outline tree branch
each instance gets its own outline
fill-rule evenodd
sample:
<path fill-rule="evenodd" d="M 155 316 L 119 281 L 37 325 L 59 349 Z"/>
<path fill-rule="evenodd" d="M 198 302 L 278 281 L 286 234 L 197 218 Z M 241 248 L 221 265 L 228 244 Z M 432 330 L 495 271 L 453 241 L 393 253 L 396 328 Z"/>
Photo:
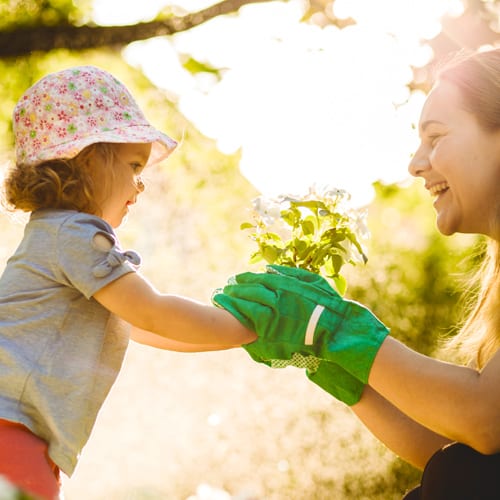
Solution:
<path fill-rule="evenodd" d="M 10 31 L 0 31 L 0 58 L 16 57 L 30 54 L 35 51 L 42 52 L 63 48 L 76 51 L 104 47 L 122 47 L 134 41 L 143 40 L 157 36 L 164 36 L 188 30 L 218 16 L 237 12 L 239 8 L 246 4 L 263 3 L 272 0 L 224 0 L 201 11 L 183 16 L 124 26 L 100 26 L 86 25 L 80 26 L 66 25 L 26 27 L 14 29 Z"/>

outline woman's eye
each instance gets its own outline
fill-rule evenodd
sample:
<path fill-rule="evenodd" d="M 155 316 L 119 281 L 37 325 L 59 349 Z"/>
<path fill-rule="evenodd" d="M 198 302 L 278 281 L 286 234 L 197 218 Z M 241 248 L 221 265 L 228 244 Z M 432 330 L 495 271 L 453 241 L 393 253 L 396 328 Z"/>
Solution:
<path fill-rule="evenodd" d="M 143 166 L 139 163 L 132 163 L 131 166 L 135 174 L 140 174 L 142 170 Z"/>
<path fill-rule="evenodd" d="M 435 135 L 430 135 L 428 138 L 431 145 L 432 146 L 433 146 L 437 143 L 441 136 L 438 134 L 433 134 Z"/>

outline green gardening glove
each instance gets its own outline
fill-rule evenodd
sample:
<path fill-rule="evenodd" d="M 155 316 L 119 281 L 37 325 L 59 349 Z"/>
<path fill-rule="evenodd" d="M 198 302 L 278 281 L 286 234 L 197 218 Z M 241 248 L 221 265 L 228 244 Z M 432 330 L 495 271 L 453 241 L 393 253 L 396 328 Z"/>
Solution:
<path fill-rule="evenodd" d="M 365 385 L 348 372 L 336 364 L 328 361 L 321 360 L 318 366 L 314 369 L 308 368 L 306 372 L 307 377 L 314 383 L 339 400 L 350 406 L 358 402 L 362 394 Z M 329 292 L 331 288 L 328 282 L 318 274 L 303 271 L 296 268 L 281 266 L 274 269 L 280 273 L 319 287 Z"/>
<path fill-rule="evenodd" d="M 371 366 L 381 344 L 390 331 L 365 307 L 355 302 L 342 299 L 334 289 L 320 276 L 301 269 L 271 265 L 266 273 L 242 273 L 223 289 L 223 293 L 216 293 L 213 298 L 214 303 L 226 309 L 257 333 L 260 338 L 245 347 L 252 357 L 258 361 L 279 359 L 291 360 L 295 353 L 305 357 L 311 356 L 338 364 L 362 383 L 367 383 Z"/>
<path fill-rule="evenodd" d="M 314 350 L 310 347 L 304 346 L 303 341 L 304 334 L 297 336 L 294 331 L 298 324 L 310 316 L 311 301 L 305 301 L 297 306 L 291 303 L 281 302 L 281 308 L 279 313 L 275 307 L 276 295 L 273 291 L 258 283 L 239 284 L 238 280 L 244 275 L 239 275 L 229 280 L 230 284 L 215 293 L 211 299 L 214 304 L 227 310 L 248 328 L 256 332 L 260 338 L 256 341 L 242 346 L 255 361 L 264 363 L 274 368 L 283 368 L 291 365 L 315 371 L 318 367 L 321 360 L 315 357 Z M 264 328 L 275 333 L 280 332 L 280 337 L 275 339 L 271 336 L 261 335 Z"/>
<path fill-rule="evenodd" d="M 321 360 L 314 356 L 295 353 L 288 360 L 272 359 L 262 359 L 259 354 L 259 350 L 255 348 L 255 342 L 242 347 L 244 347 L 255 361 L 264 363 L 274 368 L 282 368 L 292 365 L 301 368 L 306 368 L 306 375 L 311 381 L 336 398 L 348 405 L 352 405 L 359 401 L 365 385 L 336 364 Z M 321 276 L 311 273 L 303 273 L 293 268 L 278 266 L 274 268 L 270 267 L 269 272 L 276 271 L 317 286 L 323 288 L 325 292 L 330 293 L 331 287 Z M 254 328 L 254 323 L 234 309 L 233 313 L 245 324 L 250 328 Z M 225 300 L 219 296 L 218 300 Z M 266 309 L 263 314 L 269 313 Z"/>
<path fill-rule="evenodd" d="M 306 376 L 313 382 L 334 397 L 339 400 L 350 406 L 358 402 L 361 397 L 365 385 L 352 375 L 336 364 L 331 362 L 322 360 L 314 356 L 304 356 L 295 352 L 290 360 L 281 360 L 277 359 L 267 360 L 255 359 L 263 363 L 268 364 L 273 368 L 284 368 L 288 366 L 294 366 L 300 368 L 306 368 Z"/>
<path fill-rule="evenodd" d="M 283 342 L 277 343 L 268 343 L 269 351 L 262 357 L 262 345 L 254 343 L 243 346 L 254 360 L 268 365 L 274 368 L 283 368 L 287 366 L 294 366 L 308 369 L 311 373 L 317 370 L 321 360 L 302 349 L 302 344 L 283 345 Z M 257 315 L 260 323 L 267 321 L 275 320 L 280 323 L 284 323 L 286 319 L 283 315 L 277 318 L 272 309 L 262 305 L 265 309 L 259 309 L 257 302 L 241 302 L 239 306 L 241 310 L 234 306 L 238 299 L 225 297 L 221 290 L 217 290 L 212 299 L 215 305 L 226 308 L 246 326 L 250 329 L 257 331 L 255 320 Z M 307 272 L 296 276 L 298 269 L 289 267 L 275 265 L 267 267 L 268 272 L 283 274 L 299 279 L 323 289 L 328 295 L 333 289 L 320 275 Z M 298 313 L 300 317 L 308 316 L 310 304 L 305 304 L 304 312 L 299 307 L 296 311 L 291 311 L 292 315 Z M 254 287 L 255 291 L 251 291 L 252 285 L 248 285 L 249 293 L 260 294 L 268 294 L 268 291 L 259 285 Z M 229 284 L 237 284 L 238 277 L 244 276 L 239 275 L 229 280 Z M 286 335 L 285 329 L 281 335 Z M 285 336 L 280 339 L 285 342 Z M 227 286 L 224 291 L 228 290 Z M 263 304 L 267 301 L 263 300 Z"/>
<path fill-rule="evenodd" d="M 365 385 L 352 375 L 336 364 L 328 361 L 321 361 L 316 371 L 306 370 L 307 377 L 314 383 L 339 400 L 350 406 L 356 403 L 360 400 Z"/>

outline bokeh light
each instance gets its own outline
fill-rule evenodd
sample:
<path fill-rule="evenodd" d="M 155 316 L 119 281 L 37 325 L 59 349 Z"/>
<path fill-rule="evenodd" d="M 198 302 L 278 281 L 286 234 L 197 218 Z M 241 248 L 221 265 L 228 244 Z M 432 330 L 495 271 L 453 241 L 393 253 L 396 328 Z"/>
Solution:
<path fill-rule="evenodd" d="M 370 202 L 373 193 L 371 186 L 374 181 L 397 182 L 407 178 L 406 166 L 418 140 L 414 129 L 423 100 L 423 95 L 409 93 L 408 85 L 412 79 L 411 65 L 424 65 L 432 55 L 429 48 L 423 46 L 422 39 L 434 37 L 439 31 L 439 19 L 445 13 L 459 14 L 461 2 L 438 1 L 384 0 L 380 2 L 336 0 L 335 12 L 338 17 L 353 17 L 357 24 L 341 30 L 331 26 L 322 28 L 300 22 L 303 12 L 302 2 L 259 4 L 243 7 L 239 15 L 218 18 L 187 32 L 177 34 L 169 40 L 159 39 L 134 44 L 127 49 L 126 56 L 131 63 L 141 67 L 156 85 L 169 91 L 178 101 L 180 110 L 206 135 L 217 140 L 220 150 L 230 153 L 241 149 L 241 172 L 262 192 L 269 195 L 287 192 L 301 192 L 312 183 L 327 184 L 347 189 L 359 205 Z M 178 60 L 177 52 L 192 54 L 194 58 L 220 68 L 225 68 L 219 81 L 209 74 L 194 76 L 184 70 Z"/>

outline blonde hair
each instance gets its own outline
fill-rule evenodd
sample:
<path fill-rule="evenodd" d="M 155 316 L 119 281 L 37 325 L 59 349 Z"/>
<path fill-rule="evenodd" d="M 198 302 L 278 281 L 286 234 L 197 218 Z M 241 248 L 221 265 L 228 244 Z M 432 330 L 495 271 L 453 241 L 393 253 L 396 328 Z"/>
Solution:
<path fill-rule="evenodd" d="M 115 150 L 114 144 L 104 143 L 96 143 L 85 148 L 76 157 L 69 159 L 52 160 L 32 166 L 17 164 L 7 172 L 4 182 L 3 204 L 9 210 L 20 210 L 26 212 L 31 212 L 41 209 L 67 209 L 99 215 L 101 211 L 99 199 L 108 194 L 111 188 L 114 173 L 113 169 Z"/>
<path fill-rule="evenodd" d="M 479 269 L 476 274 L 477 291 L 472 296 L 473 302 L 470 314 L 465 320 L 457 336 L 451 339 L 446 346 L 447 351 L 458 351 L 462 360 L 468 364 L 474 366 L 479 369 L 483 368 L 488 361 L 497 351 L 500 347 L 500 314 L 499 308 L 500 300 L 500 242 L 491 239 L 486 245 L 484 258 Z"/>
<path fill-rule="evenodd" d="M 493 219 L 490 223 L 493 230 L 494 239 L 489 240 L 486 245 L 485 256 L 477 275 L 478 290 L 476 294 L 475 303 L 468 317 L 465 321 L 458 335 L 450 342 L 449 347 L 458 349 L 467 362 L 474 364 L 478 369 L 482 368 L 500 347 L 500 191 L 496 203 L 496 211 L 493 211 Z M 500 129 L 500 49 L 468 53 L 460 53 L 439 71 L 438 80 L 445 80 L 451 82 L 460 90 L 464 109 L 474 115 L 483 130 L 492 131 Z"/>

